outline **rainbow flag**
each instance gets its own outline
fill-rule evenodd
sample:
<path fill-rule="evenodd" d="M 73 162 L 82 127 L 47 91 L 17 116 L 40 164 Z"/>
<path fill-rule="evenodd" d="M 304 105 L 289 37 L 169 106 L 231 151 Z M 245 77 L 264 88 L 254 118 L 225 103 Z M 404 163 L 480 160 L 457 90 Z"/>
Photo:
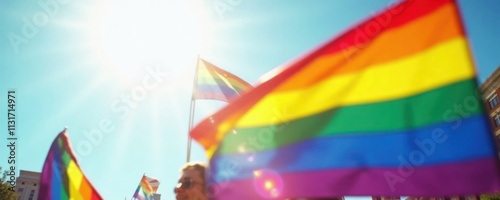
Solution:
<path fill-rule="evenodd" d="M 196 76 L 195 88 L 193 92 L 193 99 L 208 99 L 219 100 L 228 102 L 236 97 L 249 90 L 252 86 L 240 78 L 226 71 L 221 69 L 210 63 L 202 59 L 199 59 L 198 64 Z"/>
<path fill-rule="evenodd" d="M 157 190 L 159 185 L 159 181 L 156 179 L 148 177 L 144 175 L 143 176 L 133 196 L 133 198 L 141 200 L 154 200 L 154 194 Z"/>
<path fill-rule="evenodd" d="M 146 179 L 147 183 L 151 186 L 153 193 L 157 193 L 156 192 L 158 189 L 160 183 L 157 179 L 149 177 L 144 175 L 144 176 Z"/>
<path fill-rule="evenodd" d="M 244 199 L 357 196 L 454 196 L 493 192 L 500 190 L 500 179 L 497 152 L 488 120 L 477 90 L 476 74 L 456 2 L 452 0 L 410 0 L 401 2 L 370 18 L 282 69 L 272 77 L 197 125 L 189 134 L 206 149 L 209 158 L 213 183 L 220 186 L 215 190 L 217 199 Z"/>
<path fill-rule="evenodd" d="M 73 152 L 66 130 L 60 132 L 53 142 L 47 156 L 42 170 L 40 183 L 39 196 L 39 200 L 70 200 L 68 199 L 77 200 L 101 200 L 102 198 L 89 181 L 80 168 Z"/>

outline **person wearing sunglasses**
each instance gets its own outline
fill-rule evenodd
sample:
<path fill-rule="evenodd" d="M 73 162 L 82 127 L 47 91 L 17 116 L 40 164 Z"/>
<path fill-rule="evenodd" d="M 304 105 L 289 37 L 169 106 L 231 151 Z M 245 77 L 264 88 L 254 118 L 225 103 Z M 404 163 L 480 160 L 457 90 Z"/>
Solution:
<path fill-rule="evenodd" d="M 205 177 L 206 165 L 199 163 L 189 163 L 180 169 L 182 174 L 178 182 L 178 183 L 174 189 L 175 197 L 176 195 L 176 200 L 208 200 L 206 193 L 205 186 Z"/>

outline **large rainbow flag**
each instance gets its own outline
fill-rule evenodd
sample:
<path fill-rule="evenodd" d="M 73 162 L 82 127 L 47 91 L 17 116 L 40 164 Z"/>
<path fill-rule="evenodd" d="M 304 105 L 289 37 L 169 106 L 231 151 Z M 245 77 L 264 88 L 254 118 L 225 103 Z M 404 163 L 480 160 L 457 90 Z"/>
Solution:
<path fill-rule="evenodd" d="M 269 79 L 196 126 L 189 134 L 206 149 L 210 161 L 212 183 L 219 186 L 212 195 L 219 199 L 245 199 L 352 196 L 447 196 L 466 195 L 500 191 L 500 179 L 497 152 L 488 120 L 477 90 L 476 74 L 456 2 L 452 0 L 407 0 L 395 5 L 361 23 L 307 55 L 286 66 Z"/>
<path fill-rule="evenodd" d="M 193 93 L 193 99 L 208 99 L 219 100 L 228 102 L 239 96 L 248 90 L 253 87 L 251 85 L 240 78 L 226 71 L 221 69 L 210 63 L 200 58 L 198 61 L 197 71 L 196 75 L 195 86 Z"/>
<path fill-rule="evenodd" d="M 53 142 L 47 156 L 42 170 L 40 184 L 38 199 L 43 200 L 101 200 L 102 198 L 85 176 L 79 166 L 74 154 L 68 138 L 66 130 L 60 132 Z"/>
<path fill-rule="evenodd" d="M 157 190 L 159 185 L 159 181 L 156 179 L 148 177 L 144 174 L 133 196 L 133 199 L 144 200 L 154 200 L 154 194 Z"/>

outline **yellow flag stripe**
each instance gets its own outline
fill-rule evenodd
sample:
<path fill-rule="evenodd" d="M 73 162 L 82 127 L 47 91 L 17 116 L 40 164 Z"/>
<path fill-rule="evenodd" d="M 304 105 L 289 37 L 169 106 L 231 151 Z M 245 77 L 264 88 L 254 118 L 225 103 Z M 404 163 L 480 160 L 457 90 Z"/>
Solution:
<path fill-rule="evenodd" d="M 83 176 L 82 172 L 72 159 L 69 161 L 68 167 L 66 171 L 68 175 L 68 179 L 70 182 L 68 183 L 69 187 L 69 198 L 73 200 L 84 200 L 84 199 L 80 192 L 80 187 L 82 182 Z"/>
<path fill-rule="evenodd" d="M 475 77 L 475 72 L 467 48 L 467 42 L 462 36 L 454 39 L 441 43 L 427 50 L 401 59 L 379 64 L 357 73 L 352 73 L 331 77 L 309 87 L 284 92 L 272 93 L 266 96 L 242 117 L 237 123 L 236 127 L 249 127 L 270 125 L 280 122 L 284 122 L 311 115 L 336 107 L 350 105 L 365 104 L 402 98 L 447 85 L 459 81 Z M 276 110 L 286 112 L 277 117 Z"/>

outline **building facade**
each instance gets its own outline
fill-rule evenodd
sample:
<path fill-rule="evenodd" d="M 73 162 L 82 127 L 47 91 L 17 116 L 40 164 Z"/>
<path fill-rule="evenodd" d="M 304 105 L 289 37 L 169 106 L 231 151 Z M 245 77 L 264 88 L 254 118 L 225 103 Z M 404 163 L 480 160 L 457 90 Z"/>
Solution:
<path fill-rule="evenodd" d="M 20 170 L 20 174 L 17 178 L 16 180 L 16 184 L 15 188 L 16 192 L 19 196 L 18 200 L 36 200 L 39 198 L 38 197 L 40 178 L 41 173 L 23 170 Z"/>
<path fill-rule="evenodd" d="M 495 138 L 497 139 L 497 145 L 500 138 L 500 81 L 500 66 L 490 75 L 480 87 L 480 91 L 490 119 L 490 123 L 494 131 Z"/>

